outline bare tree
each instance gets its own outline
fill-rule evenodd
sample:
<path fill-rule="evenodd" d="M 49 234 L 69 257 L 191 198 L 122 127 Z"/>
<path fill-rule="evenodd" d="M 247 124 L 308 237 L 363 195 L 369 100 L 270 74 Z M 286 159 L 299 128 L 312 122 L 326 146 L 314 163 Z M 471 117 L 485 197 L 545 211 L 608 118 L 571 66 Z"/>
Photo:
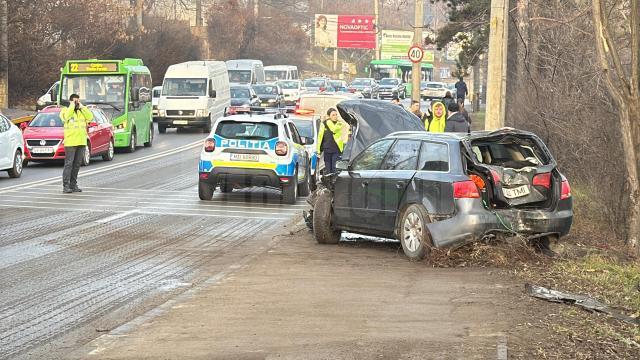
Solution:
<path fill-rule="evenodd" d="M 618 118 L 622 139 L 624 162 L 627 172 L 626 176 L 629 190 L 628 196 L 630 205 L 626 219 L 627 235 L 627 243 L 640 253 L 640 194 L 638 154 L 640 147 L 640 72 L 640 29 L 639 25 L 640 17 L 639 0 L 632 0 L 620 3 L 609 3 L 605 0 L 592 0 L 592 10 L 598 59 L 605 81 L 606 87 L 618 108 Z"/>

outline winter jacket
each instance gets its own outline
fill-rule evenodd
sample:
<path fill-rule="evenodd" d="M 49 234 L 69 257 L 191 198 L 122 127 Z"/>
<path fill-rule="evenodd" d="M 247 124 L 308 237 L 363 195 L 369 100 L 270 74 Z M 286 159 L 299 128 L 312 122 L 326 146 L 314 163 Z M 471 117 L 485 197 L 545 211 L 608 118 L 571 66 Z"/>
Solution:
<path fill-rule="evenodd" d="M 425 129 L 429 132 L 440 133 L 445 131 L 446 119 L 447 113 L 446 108 L 443 103 L 435 100 L 432 104 L 430 114 L 428 118 L 425 122 Z M 443 106 L 443 111 L 442 116 L 436 118 L 435 111 L 435 106 Z"/>
<path fill-rule="evenodd" d="M 89 124 L 93 119 L 93 114 L 90 110 L 83 106 L 78 110 L 75 110 L 74 106 L 70 106 L 62 109 L 60 113 L 60 117 L 64 125 L 64 146 L 87 146 L 87 128 Z"/>
<path fill-rule="evenodd" d="M 344 146 L 342 131 L 343 125 L 340 121 L 334 122 L 330 120 L 326 120 L 322 122 L 319 130 L 318 139 L 317 150 L 319 154 L 324 150 L 323 145 L 323 139 L 325 131 L 327 130 L 332 133 L 334 142 L 337 146 L 337 150 L 341 153 L 343 152 Z M 326 150 L 332 150 L 331 148 Z"/>
<path fill-rule="evenodd" d="M 455 112 L 450 115 L 446 122 L 445 132 L 454 132 L 465 133 L 469 131 L 469 125 L 463 114 L 459 112 Z"/>

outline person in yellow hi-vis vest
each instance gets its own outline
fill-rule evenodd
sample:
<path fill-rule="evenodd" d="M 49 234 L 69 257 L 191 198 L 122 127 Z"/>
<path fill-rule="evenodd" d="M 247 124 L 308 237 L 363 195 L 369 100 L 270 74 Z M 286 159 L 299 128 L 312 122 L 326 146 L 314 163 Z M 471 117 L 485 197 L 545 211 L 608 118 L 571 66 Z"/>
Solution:
<path fill-rule="evenodd" d="M 77 184 L 77 178 L 84 154 L 84 151 L 88 151 L 87 146 L 87 128 L 89 124 L 93 119 L 93 113 L 80 102 L 80 97 L 76 94 L 72 94 L 69 99 L 70 103 L 68 107 L 62 109 L 60 113 L 60 117 L 64 125 L 64 136 L 65 160 L 63 174 L 63 193 L 81 192 L 82 191 Z"/>
<path fill-rule="evenodd" d="M 336 169 L 336 163 L 343 151 L 344 147 L 343 136 L 342 132 L 343 128 L 343 124 L 338 119 L 338 113 L 336 109 L 330 108 L 327 112 L 328 119 L 323 117 L 322 122 L 320 126 L 318 138 L 317 149 L 318 154 L 322 153 L 324 158 L 325 169 L 325 174 L 335 173 Z"/>

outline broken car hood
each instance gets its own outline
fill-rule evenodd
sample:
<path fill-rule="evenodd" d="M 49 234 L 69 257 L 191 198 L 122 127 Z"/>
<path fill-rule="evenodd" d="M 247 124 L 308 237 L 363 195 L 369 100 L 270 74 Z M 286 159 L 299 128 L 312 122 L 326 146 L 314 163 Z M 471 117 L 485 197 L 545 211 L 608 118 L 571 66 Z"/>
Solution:
<path fill-rule="evenodd" d="M 345 100 L 336 105 L 341 117 L 351 126 L 351 136 L 345 147 L 342 155 L 342 159 L 348 161 L 356 156 L 373 142 L 397 131 L 425 131 L 424 124 L 420 121 L 418 117 L 410 113 L 403 108 L 393 103 L 377 100 Z"/>

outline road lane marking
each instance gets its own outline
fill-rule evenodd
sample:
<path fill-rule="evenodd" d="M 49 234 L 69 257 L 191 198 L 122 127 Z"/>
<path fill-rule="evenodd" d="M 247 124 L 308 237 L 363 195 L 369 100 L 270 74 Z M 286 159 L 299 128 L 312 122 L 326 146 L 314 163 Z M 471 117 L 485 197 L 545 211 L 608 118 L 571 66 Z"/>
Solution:
<path fill-rule="evenodd" d="M 214 217 L 247 219 L 270 220 L 289 220 L 291 217 L 268 217 L 252 216 L 230 215 L 206 214 L 198 214 L 174 212 L 167 212 L 151 211 L 147 208 L 143 208 L 138 210 L 137 214 L 150 215 L 187 216 Z M 97 210 L 94 208 L 84 208 L 62 209 L 56 206 L 42 206 L 22 205 L 18 204 L 8 205 L 0 204 L 0 207 L 19 208 L 23 208 L 47 210 L 68 211 L 106 212 L 119 212 L 116 210 L 110 210 L 106 209 L 102 210 Z"/>
<path fill-rule="evenodd" d="M 80 172 L 78 176 L 79 178 L 97 174 L 116 169 L 145 162 L 172 155 L 202 146 L 202 139 L 173 149 L 172 149 L 134 159 L 127 160 L 123 162 L 105 166 L 98 168 Z M 0 188 L 0 194 L 6 193 L 6 192 L 18 189 L 25 189 L 40 185 L 51 184 L 57 182 L 61 182 L 61 176 L 51 177 L 51 178 L 34 181 L 2 188 Z"/>
<path fill-rule="evenodd" d="M 134 209 L 132 210 L 113 215 L 106 218 L 100 219 L 93 221 L 96 223 L 104 224 L 113 221 L 127 216 L 131 214 L 139 212 L 138 211 L 138 209 Z"/>

